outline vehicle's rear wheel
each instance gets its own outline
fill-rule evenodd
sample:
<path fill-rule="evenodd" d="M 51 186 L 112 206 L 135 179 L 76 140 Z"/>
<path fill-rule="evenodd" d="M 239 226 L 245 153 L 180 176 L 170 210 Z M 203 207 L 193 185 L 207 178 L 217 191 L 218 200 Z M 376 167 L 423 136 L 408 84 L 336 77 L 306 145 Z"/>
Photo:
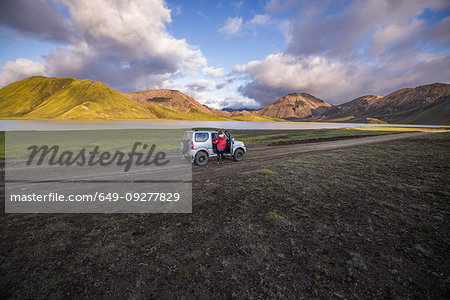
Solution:
<path fill-rule="evenodd" d="M 233 155 L 235 161 L 242 161 L 244 157 L 244 151 L 241 149 L 237 149 L 236 151 L 235 149 L 234 155 L 234 157 Z"/>
<path fill-rule="evenodd" d="M 198 166 L 202 166 L 206 164 L 208 161 L 208 156 L 205 152 L 201 151 L 202 152 L 198 152 L 195 157 L 195 162 Z"/>

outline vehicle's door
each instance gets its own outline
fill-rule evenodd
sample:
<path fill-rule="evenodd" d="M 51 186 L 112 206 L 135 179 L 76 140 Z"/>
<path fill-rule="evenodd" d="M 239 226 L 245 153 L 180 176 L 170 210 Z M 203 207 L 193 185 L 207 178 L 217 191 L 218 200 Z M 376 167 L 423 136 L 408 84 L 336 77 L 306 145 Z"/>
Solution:
<path fill-rule="evenodd" d="M 212 142 L 217 138 L 217 132 L 211 132 L 211 141 L 212 153 L 217 154 L 217 145 Z"/>
<path fill-rule="evenodd" d="M 233 153 L 233 139 L 231 133 L 230 134 L 227 130 L 225 133 L 227 140 L 227 146 L 226 150 L 228 151 L 225 151 L 231 154 Z"/>

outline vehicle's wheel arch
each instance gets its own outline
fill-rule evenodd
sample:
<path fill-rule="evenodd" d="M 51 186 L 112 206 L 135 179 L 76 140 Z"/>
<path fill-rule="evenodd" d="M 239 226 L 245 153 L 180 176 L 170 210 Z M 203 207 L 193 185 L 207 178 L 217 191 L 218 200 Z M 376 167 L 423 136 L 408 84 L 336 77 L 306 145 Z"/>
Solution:
<path fill-rule="evenodd" d="M 198 153 L 202 152 L 205 153 L 209 158 L 209 153 L 204 149 L 199 149 L 201 150 L 197 150 L 195 153 L 194 158 Z"/>
<path fill-rule="evenodd" d="M 236 147 L 238 148 L 234 149 L 233 154 L 234 156 L 234 154 L 236 151 L 236 150 L 240 149 L 241 150 L 245 153 L 246 153 L 245 149 L 242 147 Z"/>
<path fill-rule="evenodd" d="M 205 152 L 209 157 L 209 155 L 208 150 L 205 148 L 199 148 L 196 150 L 196 154 L 201 151 Z"/>

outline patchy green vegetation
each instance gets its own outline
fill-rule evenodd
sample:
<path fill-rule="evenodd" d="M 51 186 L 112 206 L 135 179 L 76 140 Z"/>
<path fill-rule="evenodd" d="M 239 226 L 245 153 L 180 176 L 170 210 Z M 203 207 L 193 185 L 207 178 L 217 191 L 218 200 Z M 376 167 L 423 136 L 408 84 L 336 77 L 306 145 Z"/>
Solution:
<path fill-rule="evenodd" d="M 271 117 L 261 115 L 247 114 L 248 115 L 244 115 L 232 117 L 233 120 L 250 122 L 287 122 L 286 120 L 282 119 L 271 118 Z"/>
<path fill-rule="evenodd" d="M 292 154 L 289 158 L 225 164 L 219 177 L 216 168 L 204 174 L 205 168 L 194 168 L 193 214 L 85 214 L 2 214 L 0 262 L 3 271 L 0 277 L 2 296 L 12 298 L 61 298 L 79 295 L 89 298 L 297 298 L 345 298 L 349 299 L 414 298 L 446 299 L 449 292 L 450 265 L 448 261 L 450 197 L 450 135 L 446 133 L 424 135 L 407 139 L 337 150 L 324 153 Z M 260 174 L 260 170 L 277 170 L 268 176 Z"/>
<path fill-rule="evenodd" d="M 170 129 L 166 130 L 150 129 L 123 129 L 121 130 L 90 130 L 56 131 L 41 131 L 37 133 L 32 131 L 22 131 L 9 133 L 8 155 L 15 158 L 26 156 L 30 153 L 27 148 L 31 145 L 47 145 L 50 147 L 56 144 L 65 150 L 72 150 L 79 151 L 84 147 L 90 151 L 97 145 L 101 151 L 115 151 L 130 152 L 136 142 L 141 143 L 136 150 L 141 151 L 143 144 L 151 145 L 155 143 L 157 151 L 179 149 L 180 138 L 184 135 L 184 129 Z M 5 149 L 4 144 L 4 140 L 5 132 L 1 132 L 3 140 L 0 139 L 1 148 L 4 154 Z"/>
<path fill-rule="evenodd" d="M 270 221 L 282 218 L 276 213 L 274 212 L 270 212 L 266 214 L 265 214 L 264 218 L 266 221 Z"/>
<path fill-rule="evenodd" d="M 365 136 L 391 134 L 396 132 L 395 128 L 391 128 L 385 129 L 378 126 L 376 130 L 370 130 L 366 131 L 354 128 L 334 129 L 319 129 L 297 130 L 259 130 L 255 131 L 239 130 L 233 130 L 232 132 L 233 136 L 247 144 L 253 144 L 262 143 L 274 145 L 308 141 L 313 142 L 331 140 L 338 138 L 349 138 Z M 404 129 L 399 129 L 398 132 L 404 132 Z M 410 129 L 410 131 L 415 131 L 414 129 Z"/>
<path fill-rule="evenodd" d="M 259 170 L 258 173 L 265 176 L 268 176 L 273 174 L 273 171 L 272 171 L 268 169 L 261 169 L 263 170 Z"/>
<path fill-rule="evenodd" d="M 419 127 L 415 128 L 411 127 L 351 127 L 353 128 L 331 129 L 318 129 L 296 130 L 260 130 L 256 131 L 238 130 L 233 130 L 232 132 L 233 136 L 249 145 L 256 144 L 265 144 L 271 146 L 276 146 L 294 144 L 328 141 L 378 135 L 382 135 L 409 132 L 445 132 L 449 130 L 445 129 L 438 129 L 426 127 Z"/>

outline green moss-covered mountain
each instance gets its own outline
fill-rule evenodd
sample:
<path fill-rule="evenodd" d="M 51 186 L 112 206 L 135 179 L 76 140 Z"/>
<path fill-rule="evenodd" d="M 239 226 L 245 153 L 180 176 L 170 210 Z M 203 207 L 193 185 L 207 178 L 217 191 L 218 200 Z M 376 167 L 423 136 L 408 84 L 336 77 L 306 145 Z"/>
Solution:
<path fill-rule="evenodd" d="M 170 105 L 153 101 L 145 102 L 138 102 L 113 89 L 98 81 L 80 80 L 65 78 L 34 76 L 13 83 L 0 90 L 0 118 L 7 119 L 44 119 L 67 120 L 96 120 L 127 119 L 162 119 L 185 120 L 218 120 L 231 121 L 235 120 L 262 121 L 261 116 L 232 117 L 217 113 L 213 110 L 202 109 L 202 105 L 192 99 L 193 105 L 188 106 L 176 105 L 173 100 Z M 283 121 L 264 116 L 263 121 Z"/>

